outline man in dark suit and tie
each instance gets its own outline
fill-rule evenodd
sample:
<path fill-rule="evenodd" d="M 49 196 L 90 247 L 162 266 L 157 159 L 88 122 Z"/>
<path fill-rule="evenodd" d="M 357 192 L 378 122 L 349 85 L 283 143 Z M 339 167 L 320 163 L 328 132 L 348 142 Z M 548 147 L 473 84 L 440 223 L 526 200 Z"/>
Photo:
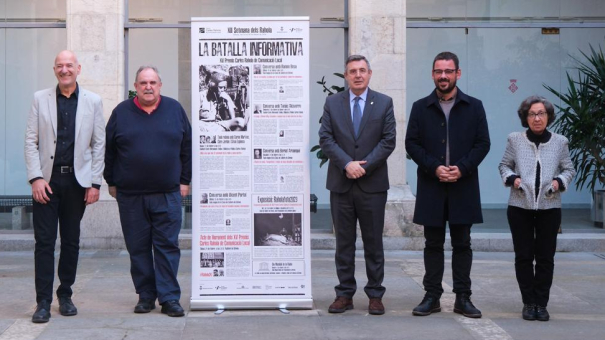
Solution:
<path fill-rule="evenodd" d="M 362 55 L 352 55 L 346 60 L 345 75 L 349 90 L 330 96 L 326 99 L 319 136 L 321 149 L 330 160 L 326 187 L 330 192 L 331 211 L 336 235 L 336 249 L 335 260 L 339 284 L 335 287 L 336 298 L 329 308 L 329 313 L 340 313 L 353 308 L 352 298 L 356 291 L 355 268 L 355 255 L 356 225 L 359 220 L 364 248 L 364 254 L 368 282 L 364 289 L 370 300 L 368 313 L 376 315 L 385 314 L 382 299 L 386 289 L 382 286 L 384 275 L 384 255 L 382 239 L 387 192 L 389 188 L 387 159 L 395 147 L 396 127 L 392 99 L 386 95 L 370 90 L 368 86 L 372 73 L 368 60 Z"/>

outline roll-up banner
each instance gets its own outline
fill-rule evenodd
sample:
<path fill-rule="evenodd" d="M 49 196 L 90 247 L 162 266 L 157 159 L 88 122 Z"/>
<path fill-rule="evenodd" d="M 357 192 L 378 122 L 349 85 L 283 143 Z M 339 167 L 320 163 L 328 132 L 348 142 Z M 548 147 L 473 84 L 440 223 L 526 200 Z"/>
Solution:
<path fill-rule="evenodd" d="M 312 308 L 310 234 L 309 123 L 309 17 L 249 17 L 245 18 L 191 18 L 193 159 L 192 200 L 192 286 L 191 309 L 198 310 L 228 309 Z"/>

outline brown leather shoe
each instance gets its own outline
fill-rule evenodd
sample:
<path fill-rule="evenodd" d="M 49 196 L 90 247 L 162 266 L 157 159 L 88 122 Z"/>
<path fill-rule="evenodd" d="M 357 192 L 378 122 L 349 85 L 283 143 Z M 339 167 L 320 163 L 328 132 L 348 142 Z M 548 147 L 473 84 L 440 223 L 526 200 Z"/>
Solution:
<path fill-rule="evenodd" d="M 385 308 L 381 300 L 381 298 L 370 298 L 369 307 L 369 313 L 373 315 L 383 315 L 385 312 Z"/>
<path fill-rule="evenodd" d="M 342 313 L 346 311 L 354 308 L 353 301 L 351 298 L 347 298 L 342 296 L 338 296 L 335 300 L 329 307 L 328 311 L 330 312 L 328 313 Z"/>

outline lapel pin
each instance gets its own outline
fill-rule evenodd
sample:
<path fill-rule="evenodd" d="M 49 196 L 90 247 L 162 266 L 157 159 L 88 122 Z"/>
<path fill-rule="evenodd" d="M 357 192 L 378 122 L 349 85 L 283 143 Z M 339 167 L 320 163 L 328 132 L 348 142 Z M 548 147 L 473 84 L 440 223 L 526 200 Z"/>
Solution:
<path fill-rule="evenodd" d="M 373 101 L 369 104 L 373 105 Z"/>

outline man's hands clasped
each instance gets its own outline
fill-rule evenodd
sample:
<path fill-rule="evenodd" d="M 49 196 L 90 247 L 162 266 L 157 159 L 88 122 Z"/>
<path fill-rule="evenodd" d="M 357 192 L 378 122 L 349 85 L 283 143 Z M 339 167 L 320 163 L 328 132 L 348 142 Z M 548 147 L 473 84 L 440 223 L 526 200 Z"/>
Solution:
<path fill-rule="evenodd" d="M 361 166 L 367 163 L 367 161 L 350 161 L 345 168 L 347 178 L 352 179 L 357 179 L 365 175 L 366 173 L 365 169 Z"/>
<path fill-rule="evenodd" d="M 456 182 L 460 177 L 461 179 L 461 173 L 458 167 L 456 166 L 440 166 L 436 169 L 435 173 L 438 178 L 439 178 L 440 182 L 450 182 L 448 183 Z"/>

